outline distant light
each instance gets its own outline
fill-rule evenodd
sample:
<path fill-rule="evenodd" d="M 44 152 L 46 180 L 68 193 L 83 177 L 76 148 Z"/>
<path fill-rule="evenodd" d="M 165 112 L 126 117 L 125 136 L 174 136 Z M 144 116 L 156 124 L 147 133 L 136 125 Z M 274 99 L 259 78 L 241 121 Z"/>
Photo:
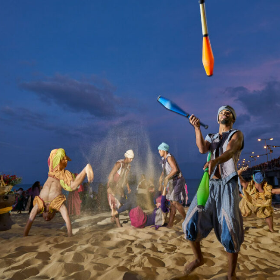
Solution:
<path fill-rule="evenodd" d="M 254 154 L 254 152 L 251 153 Z"/>
<path fill-rule="evenodd" d="M 258 141 L 261 141 L 261 139 L 258 139 Z"/>
<path fill-rule="evenodd" d="M 256 156 L 259 157 L 259 155 Z"/>
<path fill-rule="evenodd" d="M 268 139 L 271 140 L 273 140 L 273 138 Z"/>
<path fill-rule="evenodd" d="M 267 146 L 264 146 L 264 148 L 267 148 Z"/>

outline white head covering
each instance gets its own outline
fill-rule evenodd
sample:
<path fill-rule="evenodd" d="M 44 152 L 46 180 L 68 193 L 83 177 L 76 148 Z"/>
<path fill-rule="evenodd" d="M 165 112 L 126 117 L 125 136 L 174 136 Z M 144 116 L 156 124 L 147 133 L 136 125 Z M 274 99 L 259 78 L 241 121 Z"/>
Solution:
<path fill-rule="evenodd" d="M 134 158 L 134 154 L 133 150 L 127 150 L 125 154 L 123 155 L 127 158 L 133 159 Z"/>

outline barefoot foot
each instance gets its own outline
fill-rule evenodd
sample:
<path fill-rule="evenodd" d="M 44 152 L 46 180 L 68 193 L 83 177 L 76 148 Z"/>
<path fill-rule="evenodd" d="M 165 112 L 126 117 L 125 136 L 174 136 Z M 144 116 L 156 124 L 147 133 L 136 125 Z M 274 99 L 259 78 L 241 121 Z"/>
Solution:
<path fill-rule="evenodd" d="M 201 260 L 197 259 L 195 260 L 190 263 L 185 265 L 184 268 L 184 275 L 188 275 L 195 269 L 200 266 L 204 264 L 204 260 Z"/>

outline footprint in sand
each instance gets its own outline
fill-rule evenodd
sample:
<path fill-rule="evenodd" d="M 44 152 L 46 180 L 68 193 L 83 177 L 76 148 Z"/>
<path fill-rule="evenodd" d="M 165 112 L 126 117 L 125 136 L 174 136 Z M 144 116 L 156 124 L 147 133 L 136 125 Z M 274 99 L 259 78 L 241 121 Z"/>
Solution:
<path fill-rule="evenodd" d="M 47 252 L 39 252 L 36 256 L 35 258 L 37 259 L 44 260 L 50 260 L 50 258 L 51 254 Z"/>
<path fill-rule="evenodd" d="M 124 266 L 118 266 L 117 269 L 119 271 L 126 272 L 130 270 L 126 267 Z"/>
<path fill-rule="evenodd" d="M 109 265 L 98 263 L 97 263 L 92 266 L 93 270 L 102 271 L 106 270 L 109 266 L 110 267 Z"/>
<path fill-rule="evenodd" d="M 20 252 L 13 253 L 5 256 L 5 259 L 10 259 L 8 258 L 14 259 L 23 255 L 27 253 L 28 252 L 24 252 L 18 251 Z"/>
<path fill-rule="evenodd" d="M 85 259 L 83 255 L 79 253 L 75 252 L 72 259 L 73 262 L 79 262 L 77 263 L 84 262 L 84 258 Z"/>
<path fill-rule="evenodd" d="M 144 278 L 139 275 L 133 272 L 126 272 L 123 277 L 123 280 L 139 280 Z"/>
<path fill-rule="evenodd" d="M 72 274 L 71 275 L 69 278 L 70 279 L 76 280 L 89 279 L 91 275 L 91 272 L 87 270 L 83 270 L 85 271 L 80 271 L 76 273 Z"/>
<path fill-rule="evenodd" d="M 13 280 L 21 280 L 26 279 L 32 276 L 34 276 L 38 274 L 39 274 L 39 270 L 37 268 L 33 267 L 31 268 L 27 268 L 16 272 L 10 279 Z"/>
<path fill-rule="evenodd" d="M 83 271 L 84 270 L 84 266 L 79 264 L 71 263 L 65 263 L 64 266 L 64 268 L 67 274 L 71 274 L 71 273 L 79 271 Z"/>
<path fill-rule="evenodd" d="M 74 242 L 66 242 L 58 244 L 57 244 L 53 246 L 53 248 L 62 249 L 66 249 L 74 245 Z"/>
<path fill-rule="evenodd" d="M 15 251 L 26 252 L 34 252 L 38 250 L 38 246 L 20 246 L 19 248 L 18 246 L 15 250 Z"/>
<path fill-rule="evenodd" d="M 165 263 L 159 259 L 152 257 L 147 257 L 147 260 L 150 265 L 154 267 L 165 267 Z"/>

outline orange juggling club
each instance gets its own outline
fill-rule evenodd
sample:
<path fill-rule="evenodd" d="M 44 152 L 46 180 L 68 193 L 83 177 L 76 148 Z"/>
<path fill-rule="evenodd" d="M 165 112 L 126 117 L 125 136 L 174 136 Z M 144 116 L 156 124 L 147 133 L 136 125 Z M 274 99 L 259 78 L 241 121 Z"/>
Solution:
<path fill-rule="evenodd" d="M 200 6 L 201 21 L 202 27 L 203 40 L 202 57 L 202 62 L 206 72 L 207 76 L 211 76 L 213 75 L 214 63 L 214 58 L 210 42 L 208 34 L 207 24 L 206 19 L 205 4 L 205 0 L 199 0 Z"/>

